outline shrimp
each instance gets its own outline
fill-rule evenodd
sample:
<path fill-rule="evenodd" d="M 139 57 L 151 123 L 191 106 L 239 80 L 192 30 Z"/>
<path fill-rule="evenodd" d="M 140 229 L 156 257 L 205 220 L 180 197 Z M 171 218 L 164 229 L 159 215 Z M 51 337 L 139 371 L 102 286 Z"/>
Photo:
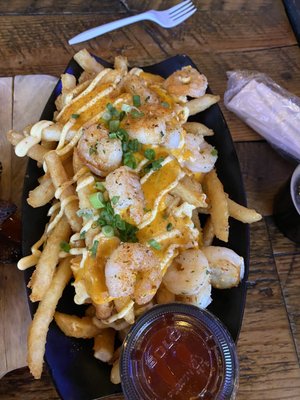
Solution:
<path fill-rule="evenodd" d="M 160 268 L 158 259 L 151 249 L 145 245 L 138 243 L 121 243 L 118 248 L 114 251 L 108 259 L 105 268 L 105 275 L 106 283 L 110 296 L 118 298 L 119 297 L 129 296 L 138 304 L 146 304 L 153 298 L 162 280 L 162 272 Z"/>
<path fill-rule="evenodd" d="M 206 279 L 203 283 L 202 287 L 201 288 L 197 294 L 188 296 L 186 295 L 177 295 L 176 297 L 176 301 L 180 301 L 184 303 L 191 304 L 195 305 L 201 308 L 205 308 L 212 302 L 211 293 L 211 289 L 212 287 L 210 281 L 210 275 L 207 275 Z"/>
<path fill-rule="evenodd" d="M 139 95 L 142 102 L 142 103 L 146 102 L 151 104 L 152 103 L 157 103 L 159 102 L 159 98 L 157 94 L 153 91 L 148 88 L 147 85 L 146 81 L 141 77 L 136 75 L 130 74 L 129 74 L 124 78 L 123 83 L 124 87 L 126 91 L 134 95 Z"/>
<path fill-rule="evenodd" d="M 129 219 L 127 222 L 133 221 L 137 225 L 141 222 L 144 214 L 145 202 L 143 193 L 138 175 L 133 172 L 127 166 L 122 166 L 109 174 L 106 178 L 106 189 L 108 192 L 110 199 L 114 198 L 118 200 L 112 202 L 112 205 L 115 211 L 123 216 L 124 212 L 128 215 Z M 126 215 L 124 219 L 126 220 Z"/>
<path fill-rule="evenodd" d="M 163 86 L 171 95 L 178 96 L 188 96 L 197 98 L 202 96 L 205 94 L 207 87 L 207 79 L 204 75 L 199 73 L 197 70 L 190 66 L 186 66 L 180 70 L 175 72 L 171 75 L 164 81 Z"/>
<path fill-rule="evenodd" d="M 190 249 L 183 252 L 177 257 L 174 260 L 167 270 L 167 271 L 163 278 L 163 282 L 166 288 L 172 293 L 179 295 L 197 295 L 207 281 L 207 277 L 209 274 L 209 267 L 207 259 L 201 250 L 197 249 Z"/>
<path fill-rule="evenodd" d="M 220 289 L 226 289 L 234 287 L 238 285 L 244 276 L 244 262 L 243 257 L 241 257 L 232 250 L 224 247 L 213 246 L 209 246 L 202 249 L 203 252 L 207 258 L 209 266 L 211 273 L 211 282 L 213 287 Z"/>
<path fill-rule="evenodd" d="M 196 135 L 188 133 L 185 137 L 185 148 L 188 155 L 186 158 L 181 161 L 183 165 L 191 171 L 196 173 L 201 172 L 205 173 L 211 171 L 213 168 L 217 159 L 217 153 L 213 147 L 205 141 L 202 135 Z"/>
<path fill-rule="evenodd" d="M 145 104 L 140 107 L 141 116 L 137 118 L 129 113 L 125 123 L 125 128 L 130 136 L 135 139 L 138 139 L 139 142 L 143 144 L 159 145 L 164 143 L 166 139 L 167 129 L 167 122 L 171 120 L 174 116 L 174 112 L 170 109 L 166 108 L 159 104 Z"/>
<path fill-rule="evenodd" d="M 100 176 L 105 176 L 120 165 L 122 160 L 122 145 L 120 139 L 110 139 L 108 135 L 108 131 L 101 125 L 94 124 L 85 130 L 79 141 L 77 149 L 78 151 L 78 155 L 82 162 L 90 168 L 93 173 Z"/>

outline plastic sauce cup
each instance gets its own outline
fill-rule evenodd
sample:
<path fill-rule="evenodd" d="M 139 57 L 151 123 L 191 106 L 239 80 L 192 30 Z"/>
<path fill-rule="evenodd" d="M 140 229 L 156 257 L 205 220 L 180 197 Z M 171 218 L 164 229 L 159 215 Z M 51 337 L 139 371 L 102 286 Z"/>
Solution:
<path fill-rule="evenodd" d="M 143 315 L 130 330 L 124 342 L 122 351 L 120 368 L 122 388 L 126 400 L 166 400 L 170 399 L 183 400 L 212 400 L 235 399 L 238 383 L 238 362 L 234 342 L 224 325 L 211 313 L 198 307 L 181 303 L 172 303 L 154 307 Z"/>

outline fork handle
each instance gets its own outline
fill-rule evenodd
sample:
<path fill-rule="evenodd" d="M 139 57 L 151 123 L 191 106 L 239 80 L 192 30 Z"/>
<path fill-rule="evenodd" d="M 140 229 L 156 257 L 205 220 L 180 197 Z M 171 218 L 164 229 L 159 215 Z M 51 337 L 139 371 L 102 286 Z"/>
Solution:
<path fill-rule="evenodd" d="M 111 31 L 131 24 L 143 20 L 153 20 L 151 12 L 146 12 L 142 13 L 125 18 L 118 20 L 96 27 L 92 28 L 81 33 L 75 36 L 67 42 L 71 45 L 79 43 L 96 37 Z"/>

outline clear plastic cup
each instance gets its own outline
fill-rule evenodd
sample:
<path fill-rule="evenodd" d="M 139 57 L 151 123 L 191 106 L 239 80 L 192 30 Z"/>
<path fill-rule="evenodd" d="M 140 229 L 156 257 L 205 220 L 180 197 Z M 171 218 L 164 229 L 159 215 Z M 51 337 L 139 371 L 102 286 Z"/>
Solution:
<path fill-rule="evenodd" d="M 131 329 L 124 342 L 122 351 L 120 368 L 122 388 L 126 400 L 166 400 L 170 399 L 183 400 L 216 400 L 235 399 L 238 383 L 239 371 L 235 345 L 229 333 L 222 323 L 211 313 L 198 307 L 181 303 L 174 303 L 156 306 L 144 314 Z"/>

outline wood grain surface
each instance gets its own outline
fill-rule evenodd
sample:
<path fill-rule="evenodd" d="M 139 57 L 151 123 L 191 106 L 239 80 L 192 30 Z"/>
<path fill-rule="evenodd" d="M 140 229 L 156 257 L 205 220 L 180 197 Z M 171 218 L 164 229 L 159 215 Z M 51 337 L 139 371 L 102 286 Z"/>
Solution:
<path fill-rule="evenodd" d="M 171 30 L 164 29 L 150 22 L 142 22 L 110 33 L 106 35 L 72 47 L 67 44 L 67 40 L 83 30 L 148 9 L 164 9 L 176 4 L 177 0 L 101 0 L 73 0 L 68 2 L 49 0 L 14 0 L 0 3 L 0 76 L 13 76 L 18 74 L 41 73 L 59 76 L 75 51 L 84 47 L 103 58 L 111 61 L 117 53 L 126 54 L 132 66 L 152 64 L 179 53 L 189 55 L 207 77 L 213 91 L 223 96 L 227 84 L 226 71 L 236 69 L 249 69 L 264 72 L 285 88 L 300 96 L 300 51 L 281 2 L 270 0 L 194 0 L 199 12 L 183 24 Z M 300 370 L 299 366 L 300 350 L 300 247 L 284 237 L 277 228 L 272 217 L 274 196 L 289 177 L 295 166 L 276 153 L 262 138 L 226 109 L 221 101 L 221 107 L 232 134 L 241 166 L 249 206 L 257 208 L 264 215 L 264 219 L 251 227 L 251 259 L 247 301 L 244 320 L 238 346 L 240 362 L 240 384 L 238 400 L 263 400 L 300 399 Z M 25 367 L 8 373 L 0 382 L 0 398 L 6 400 L 59 399 L 46 369 L 40 381 L 34 381 Z M 10 288 L 2 279 L 0 284 Z"/>

